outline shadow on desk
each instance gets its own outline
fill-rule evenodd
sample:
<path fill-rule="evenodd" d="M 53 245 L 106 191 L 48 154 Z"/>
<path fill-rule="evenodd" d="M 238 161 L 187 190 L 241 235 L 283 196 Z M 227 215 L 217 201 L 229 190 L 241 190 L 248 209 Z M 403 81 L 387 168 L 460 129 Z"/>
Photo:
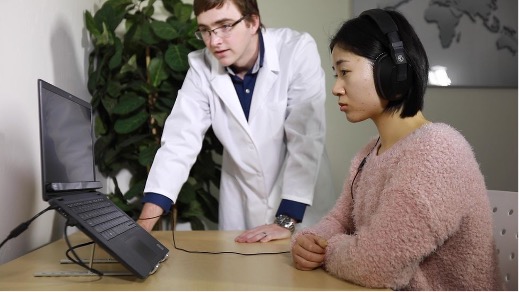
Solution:
<path fill-rule="evenodd" d="M 278 253 L 246 256 L 235 254 L 213 254 L 191 253 L 173 249 L 172 231 L 157 231 L 152 234 L 170 249 L 169 259 L 162 263 L 157 272 L 144 280 L 131 276 L 84 276 L 34 277 L 35 273 L 50 272 L 54 273 L 76 271 L 84 273 L 84 269 L 74 264 L 60 264 L 60 260 L 65 259 L 66 244 L 63 239 L 59 240 L 19 258 L 0 266 L 0 290 L 206 290 L 371 290 L 336 278 L 319 269 L 312 271 L 301 271 L 294 268 L 290 253 L 280 253 L 289 250 L 289 239 L 263 243 L 242 244 L 233 242 L 240 231 L 175 231 L 176 247 L 192 251 L 207 251 L 214 252 L 229 251 L 248 254 L 259 253 Z M 124 267 L 117 263 L 102 264 L 94 263 L 94 268 L 110 272 L 125 272 Z M 72 245 L 90 241 L 86 236 L 79 232 L 69 237 Z M 77 251 L 81 258 L 89 258 L 91 247 L 84 247 Z M 94 259 L 110 258 L 98 247 Z"/>

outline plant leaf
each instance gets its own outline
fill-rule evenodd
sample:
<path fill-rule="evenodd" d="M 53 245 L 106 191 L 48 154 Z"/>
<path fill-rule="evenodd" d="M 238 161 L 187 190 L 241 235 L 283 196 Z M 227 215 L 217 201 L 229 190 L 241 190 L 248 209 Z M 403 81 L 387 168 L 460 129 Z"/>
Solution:
<path fill-rule="evenodd" d="M 189 221 L 191 225 L 191 229 L 194 230 L 205 230 L 205 226 L 201 220 L 200 221 L 199 217 L 191 216 L 193 217 L 189 217 Z"/>
<path fill-rule="evenodd" d="M 132 2 L 127 0 L 121 1 L 117 1 L 109 0 L 103 4 L 101 8 L 95 13 L 94 18 L 99 28 L 102 24 L 106 25 L 107 30 L 113 33 L 118 26 L 124 18 L 126 11 L 126 7 Z"/>
<path fill-rule="evenodd" d="M 152 21 L 150 25 L 153 32 L 160 38 L 164 40 L 172 40 L 178 37 L 178 33 L 176 29 L 172 26 L 166 22 L 160 21 Z"/>
<path fill-rule="evenodd" d="M 128 114 L 140 108 L 144 105 L 146 104 L 146 99 L 140 96 L 133 92 L 127 92 L 122 96 L 117 104 L 113 109 L 113 113 L 121 115 Z"/>
<path fill-rule="evenodd" d="M 128 137 L 119 143 L 119 144 L 121 147 L 125 147 L 129 146 L 133 144 L 136 144 L 140 142 L 149 137 L 149 134 L 143 134 L 141 135 L 132 135 Z"/>
<path fill-rule="evenodd" d="M 143 42 L 148 45 L 154 45 L 160 42 L 160 39 L 154 34 L 152 29 L 151 24 L 150 24 L 146 22 L 142 24 L 140 28 L 141 33 L 140 35 Z"/>
<path fill-rule="evenodd" d="M 107 92 L 109 96 L 114 98 L 118 98 L 121 92 L 121 85 L 119 81 L 114 80 L 110 80 L 108 83 L 107 88 Z"/>
<path fill-rule="evenodd" d="M 123 48 L 120 39 L 116 38 L 114 40 L 114 44 L 115 50 L 114 55 L 110 58 L 109 63 L 108 65 L 111 70 L 120 66 L 122 61 L 122 56 Z"/>
<path fill-rule="evenodd" d="M 114 109 L 117 103 L 117 100 L 107 95 L 105 95 L 101 102 L 103 106 L 107 113 L 112 114 L 113 112 L 113 107 Z"/>
<path fill-rule="evenodd" d="M 165 58 L 166 62 L 171 69 L 175 71 L 187 71 L 189 68 L 188 59 L 187 55 L 189 54 L 189 50 L 185 46 L 181 45 L 172 45 L 168 47 L 168 48 L 165 54 Z"/>
<path fill-rule="evenodd" d="M 94 132 L 96 137 L 98 137 L 106 133 L 107 131 L 105 125 L 102 120 L 97 114 L 95 117 L 94 128 Z"/>
<path fill-rule="evenodd" d="M 151 116 L 156 120 L 158 125 L 162 128 L 163 128 L 166 120 L 169 114 L 166 112 L 162 112 L 160 113 L 152 114 Z"/>
<path fill-rule="evenodd" d="M 147 113 L 143 111 L 142 111 L 134 115 L 123 119 L 119 119 L 115 122 L 114 127 L 115 132 L 119 133 L 120 134 L 127 134 L 132 132 L 136 130 L 143 124 L 147 121 L 148 117 Z"/>
<path fill-rule="evenodd" d="M 201 49 L 204 48 L 205 44 L 203 43 L 204 42 L 195 38 L 191 38 L 189 39 L 188 40 L 188 44 L 190 44 L 193 48 L 197 49 Z"/>
<path fill-rule="evenodd" d="M 152 86 L 157 87 L 158 87 L 163 80 L 167 79 L 168 75 L 165 69 L 165 65 L 163 59 L 160 57 L 155 57 L 157 58 L 153 58 L 150 62 L 149 69 L 150 78 Z"/>
<path fill-rule="evenodd" d="M 159 146 L 157 145 L 152 145 L 149 147 L 145 148 L 140 151 L 139 156 L 139 161 L 140 165 L 145 166 L 151 166 L 157 150 L 158 150 Z"/>
<path fill-rule="evenodd" d="M 100 34 L 101 34 L 100 29 L 97 25 L 92 15 L 89 11 L 85 11 L 85 23 L 86 27 L 89 32 L 94 38 L 98 38 Z"/>
<path fill-rule="evenodd" d="M 187 203 L 189 203 L 195 200 L 196 200 L 196 191 L 195 186 L 191 183 L 190 183 L 188 178 L 188 180 L 182 187 L 178 197 L 178 202 Z M 192 178 L 189 179 L 193 180 Z"/>
<path fill-rule="evenodd" d="M 137 61 L 137 59 L 136 55 L 132 55 L 126 64 L 123 65 L 121 69 L 120 74 L 123 75 L 128 72 L 134 72 L 138 70 L 136 59 Z"/>
<path fill-rule="evenodd" d="M 182 22 L 186 22 L 190 20 L 193 10 L 193 8 L 191 4 L 185 4 L 180 2 L 180 3 L 175 4 L 174 8 L 175 8 L 174 14 L 177 18 L 178 20 Z"/>
<path fill-rule="evenodd" d="M 131 211 L 133 208 L 120 198 L 114 195 L 110 196 L 111 201 L 115 203 L 114 204 L 122 210 L 126 212 L 129 211 Z"/>
<path fill-rule="evenodd" d="M 164 8 L 170 13 L 173 14 L 175 13 L 175 8 L 174 8 L 176 4 L 181 2 L 181 0 L 162 0 Z"/>
<path fill-rule="evenodd" d="M 114 44 L 114 38 L 110 32 L 109 31 L 105 23 L 103 21 L 102 26 L 102 33 L 96 39 L 96 45 L 99 46 L 110 46 Z"/>
<path fill-rule="evenodd" d="M 156 1 L 157 0 L 149 0 L 148 3 L 148 5 L 143 9 L 142 13 L 147 17 L 151 17 L 154 13 L 155 11 L 154 6 L 153 6 Z"/>
<path fill-rule="evenodd" d="M 218 200 L 214 197 L 208 192 L 204 191 L 200 191 L 199 194 L 198 199 L 203 210 L 206 218 L 213 222 L 218 222 Z"/>
<path fill-rule="evenodd" d="M 144 180 L 142 180 L 132 185 L 129 189 L 124 195 L 124 197 L 127 201 L 131 201 L 135 198 L 140 196 L 143 193 L 146 181 Z"/>
<path fill-rule="evenodd" d="M 189 209 L 185 210 L 184 214 L 184 218 L 196 217 L 203 216 L 203 211 L 198 201 L 194 200 L 190 200 L 188 204 L 189 205 Z"/>

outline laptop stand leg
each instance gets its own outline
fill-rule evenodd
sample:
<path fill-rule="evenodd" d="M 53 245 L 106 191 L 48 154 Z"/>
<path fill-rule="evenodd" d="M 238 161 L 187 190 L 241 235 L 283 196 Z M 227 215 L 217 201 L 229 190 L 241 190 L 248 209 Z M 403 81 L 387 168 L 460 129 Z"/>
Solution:
<path fill-rule="evenodd" d="M 82 259 L 80 260 L 84 263 L 88 263 L 90 268 L 92 268 L 92 264 L 95 263 L 117 263 L 119 262 L 115 259 L 111 258 L 106 258 L 94 259 L 95 249 L 96 244 L 94 243 L 91 250 L 90 257 L 89 259 Z M 68 259 L 61 259 L 60 262 L 60 264 L 72 264 L 75 263 Z"/>
<path fill-rule="evenodd" d="M 38 272 L 34 273 L 34 277 L 60 277 L 83 276 L 100 276 L 90 271 L 57 271 L 55 272 Z M 83 262 L 89 264 L 89 268 L 92 268 L 94 263 L 118 263 L 118 261 L 112 258 L 100 259 L 94 259 L 95 252 L 95 248 L 96 244 L 94 243 L 91 250 L 90 255 L 90 259 L 82 259 Z M 99 271 L 105 276 L 130 276 L 134 274 L 127 272 L 119 272 Z M 59 264 L 69 264 L 74 263 L 67 259 L 61 259 Z"/>

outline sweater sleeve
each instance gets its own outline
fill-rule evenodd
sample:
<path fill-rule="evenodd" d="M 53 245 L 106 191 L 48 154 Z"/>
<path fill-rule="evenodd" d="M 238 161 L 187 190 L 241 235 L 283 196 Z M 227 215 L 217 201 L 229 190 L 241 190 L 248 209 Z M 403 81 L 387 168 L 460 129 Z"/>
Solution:
<path fill-rule="evenodd" d="M 399 153 L 396 159 L 388 160 L 389 164 L 382 167 L 386 169 L 385 175 L 380 175 L 378 179 L 383 186 L 382 191 L 376 195 L 377 207 L 357 229 L 355 235 L 350 235 L 339 232 L 329 238 L 325 261 L 325 269 L 330 273 L 340 278 L 369 287 L 385 287 L 396 289 L 404 288 L 418 272 L 420 263 L 444 243 L 446 239 L 458 229 L 467 203 L 463 201 L 464 193 L 470 184 L 477 180 L 480 172 L 470 147 L 461 135 L 442 134 L 424 137 L 423 141 L 415 141 Z M 364 172 L 374 175 L 369 168 L 365 167 Z"/>
<path fill-rule="evenodd" d="M 316 224 L 300 231 L 295 233 L 292 239 L 292 247 L 299 235 L 306 234 L 314 234 L 328 240 L 329 239 L 336 234 L 349 234 L 354 232 L 354 228 L 353 219 L 351 215 L 352 207 L 352 196 L 350 187 L 353 179 L 356 173 L 362 158 L 366 156 L 370 149 L 372 149 L 375 145 L 376 141 L 374 138 L 372 141 L 356 154 L 350 166 L 349 175 L 344 182 L 342 191 L 333 208 Z"/>

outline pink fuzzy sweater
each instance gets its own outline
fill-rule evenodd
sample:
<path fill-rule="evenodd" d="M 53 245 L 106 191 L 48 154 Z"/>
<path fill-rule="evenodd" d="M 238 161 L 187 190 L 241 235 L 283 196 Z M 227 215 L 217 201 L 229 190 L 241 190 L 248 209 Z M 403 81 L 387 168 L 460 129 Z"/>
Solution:
<path fill-rule="evenodd" d="M 502 290 L 500 282 L 492 230 L 492 219 L 485 183 L 471 147 L 460 133 L 446 124 L 430 123 L 401 140 L 379 156 L 373 151 L 355 181 L 352 207 L 351 183 L 361 161 L 374 146 L 375 140 L 371 142 L 353 158 L 349 178 L 345 182 L 343 191 L 332 210 L 318 223 L 295 234 L 291 241 L 301 234 L 312 233 L 328 240 L 323 268 L 334 276 L 368 287 L 407 290 Z"/>

